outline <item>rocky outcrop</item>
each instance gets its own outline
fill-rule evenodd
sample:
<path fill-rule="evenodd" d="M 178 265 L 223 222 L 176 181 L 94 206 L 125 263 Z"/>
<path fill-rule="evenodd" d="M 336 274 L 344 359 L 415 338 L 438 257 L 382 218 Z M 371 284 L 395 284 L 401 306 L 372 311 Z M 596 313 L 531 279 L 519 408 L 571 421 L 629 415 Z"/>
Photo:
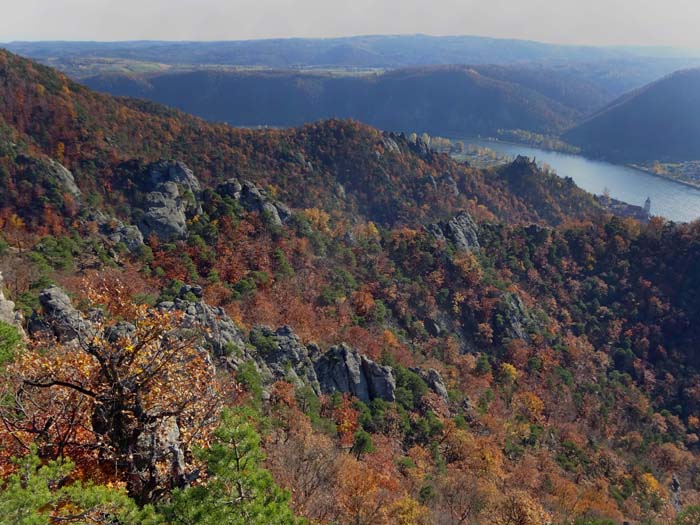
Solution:
<path fill-rule="evenodd" d="M 133 461 L 131 476 L 129 477 L 128 488 L 130 493 L 140 495 L 140 499 L 147 501 L 159 500 L 160 495 L 172 488 L 185 486 L 189 477 L 197 477 L 197 471 L 188 475 L 180 429 L 176 418 L 172 416 L 157 420 L 140 430 L 132 453 Z"/>
<path fill-rule="evenodd" d="M 192 328 L 199 327 L 204 329 L 203 333 L 204 347 L 215 356 L 227 359 L 235 366 L 245 359 L 245 340 L 239 329 L 222 308 L 218 307 L 213 307 L 202 301 L 202 287 L 185 285 L 180 289 L 179 294 L 174 300 L 160 303 L 157 307 L 169 311 L 180 311 L 184 313 L 183 324 L 184 328 Z M 194 296 L 196 301 L 188 300 Z"/>
<path fill-rule="evenodd" d="M 267 327 L 262 326 L 252 329 L 250 340 L 258 351 L 257 362 L 264 383 L 270 384 L 276 381 L 286 381 L 298 386 L 310 386 L 317 395 L 321 395 L 321 388 L 318 381 L 312 358 L 316 356 L 320 349 L 314 345 L 304 346 L 288 325 L 274 331 Z"/>
<path fill-rule="evenodd" d="M 377 364 L 345 344 L 341 344 L 332 348 L 315 361 L 315 368 L 322 392 L 328 394 L 336 392 L 349 393 L 363 401 L 367 402 L 376 397 L 390 402 L 395 400 L 396 380 L 395 371 L 390 367 Z"/>
<path fill-rule="evenodd" d="M 217 189 L 218 193 L 229 196 L 240 203 L 246 211 L 256 212 L 262 215 L 271 224 L 279 226 L 288 221 L 292 214 L 290 209 L 284 204 L 270 197 L 265 190 L 260 188 L 253 183 L 246 180 L 240 181 L 237 179 L 233 178 L 220 185 Z"/>
<path fill-rule="evenodd" d="M 499 321 L 496 327 L 496 335 L 501 339 L 528 339 L 528 332 L 527 328 L 531 325 L 532 320 L 530 315 L 520 296 L 515 293 L 505 293 L 502 297 L 499 305 L 497 311 L 499 315 Z"/>
<path fill-rule="evenodd" d="M 411 368 L 410 370 L 418 375 L 426 384 L 431 390 L 446 401 L 448 401 L 448 392 L 441 375 L 437 370 L 431 368 L 426 370 L 417 368 Z"/>
<path fill-rule="evenodd" d="M 75 340 L 80 336 L 84 336 L 90 329 L 92 323 L 82 315 L 79 311 L 74 308 L 68 295 L 60 288 L 53 286 L 42 291 L 38 297 L 43 310 L 42 317 L 35 313 L 29 323 L 29 330 L 32 335 L 47 334 L 53 334 L 60 342 L 69 342 Z"/>
<path fill-rule="evenodd" d="M 682 499 L 682 494 L 681 485 L 679 480 L 676 474 L 674 473 L 671 481 L 669 486 L 671 503 L 673 507 L 676 512 L 680 512 L 683 508 Z"/>
<path fill-rule="evenodd" d="M 48 173 L 65 192 L 70 194 L 77 199 L 81 196 L 81 192 L 75 182 L 74 176 L 70 171 L 57 161 L 48 158 Z"/>
<path fill-rule="evenodd" d="M 439 240 L 452 242 L 457 250 L 472 251 L 480 248 L 478 236 L 479 232 L 479 228 L 470 215 L 466 212 L 462 212 L 457 215 L 448 221 L 429 225 L 426 228 L 429 233 Z"/>
<path fill-rule="evenodd" d="M 163 241 L 169 241 L 185 238 L 187 234 L 187 217 L 201 212 L 195 196 L 200 192 L 199 182 L 189 168 L 181 162 L 171 162 L 161 161 L 150 166 L 147 173 L 146 183 L 148 190 L 142 206 L 144 213 L 139 221 L 138 226 L 143 236 L 147 237 L 153 234 Z"/>
<path fill-rule="evenodd" d="M 109 217 L 100 211 L 94 211 L 87 215 L 85 221 L 97 224 L 99 234 L 112 244 L 123 244 L 131 253 L 136 252 L 144 245 L 144 239 L 142 234 L 138 227 L 123 222 L 113 217 Z"/>
<path fill-rule="evenodd" d="M 1 271 L 0 274 L 0 321 L 13 326 L 24 336 L 23 319 L 21 313 L 15 310 L 15 303 L 5 298 L 3 288 L 4 290 L 4 281 Z"/>

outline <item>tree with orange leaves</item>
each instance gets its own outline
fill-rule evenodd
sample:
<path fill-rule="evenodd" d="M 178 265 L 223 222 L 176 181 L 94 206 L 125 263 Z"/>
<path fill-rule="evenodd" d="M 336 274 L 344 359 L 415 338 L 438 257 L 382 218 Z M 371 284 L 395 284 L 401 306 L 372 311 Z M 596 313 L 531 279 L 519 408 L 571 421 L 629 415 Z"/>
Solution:
<path fill-rule="evenodd" d="M 153 501 L 171 487 L 184 485 L 193 474 L 189 451 L 193 443 L 205 443 L 217 416 L 220 397 L 212 366 L 206 353 L 196 346 L 197 331 L 183 327 L 181 314 L 132 304 L 124 287 L 114 283 L 104 283 L 100 286 L 87 286 L 87 297 L 91 304 L 100 307 L 100 313 L 81 321 L 72 341 L 39 341 L 21 354 L 9 368 L 4 395 L 12 395 L 13 403 L 3 405 L 1 415 L 7 437 L 27 448 L 35 442 L 43 455 L 49 457 L 69 456 L 93 478 L 105 477 L 125 481 L 130 494 L 141 503 Z"/>

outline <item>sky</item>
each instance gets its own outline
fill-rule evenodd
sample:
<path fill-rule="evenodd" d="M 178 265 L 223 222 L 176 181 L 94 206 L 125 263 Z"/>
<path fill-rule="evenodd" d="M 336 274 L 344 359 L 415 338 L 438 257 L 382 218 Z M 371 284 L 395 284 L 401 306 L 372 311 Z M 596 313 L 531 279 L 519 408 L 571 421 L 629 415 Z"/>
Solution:
<path fill-rule="evenodd" d="M 534 40 L 562 44 L 671 46 L 700 48 L 700 1 L 695 0 L 271 0 L 0 0 L 2 15 L 0 19 L 0 41 L 29 40 L 228 40 L 293 37 L 324 37 L 379 34 L 475 35 Z"/>

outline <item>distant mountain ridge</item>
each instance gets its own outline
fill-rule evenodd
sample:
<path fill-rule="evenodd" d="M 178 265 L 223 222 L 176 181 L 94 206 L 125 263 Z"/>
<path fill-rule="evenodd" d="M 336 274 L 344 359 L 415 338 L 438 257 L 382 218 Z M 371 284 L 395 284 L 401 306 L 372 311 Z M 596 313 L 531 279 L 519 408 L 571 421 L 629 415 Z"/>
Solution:
<path fill-rule="evenodd" d="M 673 161 L 694 160 L 700 158 L 700 69 L 690 69 L 677 72 L 623 96 L 566 133 L 564 139 L 579 146 L 587 153 L 617 161 Z"/>
<path fill-rule="evenodd" d="M 11 51 L 38 59 L 57 57 L 63 59 L 90 56 L 147 60 L 170 64 L 207 64 L 260 66 L 278 68 L 301 66 L 314 67 L 335 66 L 393 68 L 423 65 L 478 63 L 510 64 L 531 61 L 559 60 L 563 62 L 587 62 L 635 57 L 648 57 L 668 59 L 686 58 L 693 53 L 681 49 L 644 47 L 633 48 L 557 45 L 533 41 L 472 36 L 435 36 L 419 35 L 375 35 L 318 39 L 297 38 L 202 42 L 130 41 L 124 42 L 12 42 L 5 46 Z"/>
<path fill-rule="evenodd" d="M 571 79 L 561 78 L 559 87 L 544 79 L 537 83 L 523 72 L 524 82 L 519 84 L 515 72 L 508 69 L 461 66 L 434 66 L 396 70 L 380 74 L 344 75 L 282 71 L 190 71 L 137 75 L 102 75 L 82 80 L 90 88 L 112 94 L 148 99 L 192 113 L 212 121 L 223 121 L 236 126 L 292 126 L 327 118 L 353 118 L 382 129 L 402 131 L 426 131 L 432 134 L 495 134 L 498 129 L 527 129 L 542 133 L 558 133 L 572 124 L 583 112 L 564 103 L 591 109 L 606 100 L 606 96 L 594 87 L 580 86 L 581 98 L 575 94 L 580 84 Z"/>

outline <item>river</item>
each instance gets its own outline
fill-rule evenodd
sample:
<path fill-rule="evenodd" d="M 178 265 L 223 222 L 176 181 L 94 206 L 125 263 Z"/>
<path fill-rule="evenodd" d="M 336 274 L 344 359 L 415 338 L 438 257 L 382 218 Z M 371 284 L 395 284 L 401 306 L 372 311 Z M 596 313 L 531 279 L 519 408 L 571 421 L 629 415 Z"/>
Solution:
<path fill-rule="evenodd" d="M 589 192 L 600 195 L 607 189 L 611 197 L 628 203 L 642 206 L 647 198 L 651 198 L 651 213 L 678 222 L 687 222 L 700 218 L 700 190 L 629 167 L 586 158 L 582 156 L 549 151 L 527 146 L 508 143 L 465 139 L 458 139 L 467 144 L 489 148 L 501 154 L 513 157 L 521 155 L 536 159 L 537 163 L 547 163 L 558 175 L 571 177 L 578 186 Z"/>

